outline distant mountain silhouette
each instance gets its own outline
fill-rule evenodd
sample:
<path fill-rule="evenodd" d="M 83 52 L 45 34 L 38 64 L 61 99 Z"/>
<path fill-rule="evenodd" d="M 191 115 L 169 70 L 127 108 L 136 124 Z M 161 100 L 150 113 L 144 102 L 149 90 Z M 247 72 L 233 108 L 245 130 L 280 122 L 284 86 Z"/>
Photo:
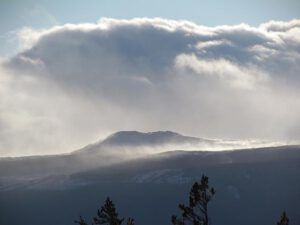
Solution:
<path fill-rule="evenodd" d="M 201 144 L 210 145 L 215 145 L 216 141 L 201 138 L 186 136 L 180 134 L 175 132 L 170 131 L 166 131 L 146 132 L 146 133 L 135 131 L 120 131 L 110 135 L 105 139 L 97 142 L 93 144 L 88 145 L 83 148 L 73 152 L 73 154 L 100 154 L 104 155 L 117 153 L 122 154 L 126 150 L 126 154 L 131 153 L 136 153 L 137 149 L 141 154 L 143 148 L 161 148 L 161 152 L 166 151 L 182 149 L 182 147 L 189 145 L 190 146 L 197 146 Z"/>
<path fill-rule="evenodd" d="M 100 144 L 104 145 L 125 146 L 145 146 L 143 145 L 151 146 L 155 145 L 176 144 L 189 143 L 193 144 L 197 143 L 201 141 L 210 141 L 203 139 L 194 137 L 184 136 L 180 134 L 170 131 L 161 131 L 144 133 L 136 131 L 121 131 L 113 134 L 108 137 Z"/>
<path fill-rule="evenodd" d="M 141 146 L 145 145 L 150 146 L 158 145 L 173 144 L 181 144 L 186 143 L 195 144 L 202 141 L 206 141 L 208 142 L 210 141 L 205 139 L 199 138 L 186 136 L 170 131 L 160 131 L 144 133 L 136 131 L 119 131 L 109 136 L 104 140 L 100 143 L 103 145 L 120 146 Z"/>
<path fill-rule="evenodd" d="M 139 159 L 152 156 L 157 157 L 169 157 L 174 155 L 194 154 L 197 152 L 202 153 L 203 157 L 197 161 L 206 164 L 210 161 L 212 164 L 219 163 L 224 163 L 231 162 L 235 159 L 230 156 L 225 152 L 218 154 L 211 152 L 205 152 L 206 148 L 213 147 L 220 144 L 223 146 L 222 142 L 206 139 L 186 136 L 170 131 L 161 131 L 144 133 L 136 131 L 120 131 L 109 136 L 105 139 L 89 145 L 76 151 L 66 154 L 46 156 L 33 156 L 27 157 L 5 158 L 0 159 L 0 182 L 3 177 L 14 177 L 13 182 L 4 181 L 4 183 L 12 183 L 16 181 L 15 177 L 21 177 L 26 176 L 31 180 L 37 177 L 41 177 L 60 174 L 71 174 L 76 172 L 85 171 L 95 168 L 100 168 L 133 159 Z M 245 162 L 253 159 L 255 161 L 263 159 L 263 155 L 258 157 L 254 150 L 250 150 L 251 154 L 244 158 L 245 154 L 239 153 L 233 154 L 237 156 L 241 155 L 241 159 L 236 160 L 239 162 Z M 180 152 L 177 150 L 192 150 L 188 147 L 193 147 L 194 153 Z M 162 153 L 156 156 L 155 153 Z M 268 154 L 267 159 L 272 155 Z M 163 152 L 169 152 L 164 155 Z M 271 154 L 275 157 L 275 153 Z M 280 147 L 285 149 L 287 147 Z"/>
<path fill-rule="evenodd" d="M 104 139 L 67 154 L 44 156 L 14 157 L 16 158 L 4 158 L 0 159 L 0 178 L 2 174 L 9 174 L 14 175 L 19 174 L 36 175 L 36 176 L 61 173 L 71 173 L 96 167 L 106 166 L 110 164 L 126 160 L 132 157 L 139 157 L 147 153 L 144 152 L 145 148 L 150 149 L 156 148 L 156 151 L 163 152 L 173 150 L 177 150 L 179 146 L 183 146 L 187 144 L 193 146 L 202 143 L 210 144 L 214 142 L 209 140 L 193 137 L 186 136 L 170 131 L 161 131 L 145 133 L 134 131 L 121 131 L 113 134 Z"/>

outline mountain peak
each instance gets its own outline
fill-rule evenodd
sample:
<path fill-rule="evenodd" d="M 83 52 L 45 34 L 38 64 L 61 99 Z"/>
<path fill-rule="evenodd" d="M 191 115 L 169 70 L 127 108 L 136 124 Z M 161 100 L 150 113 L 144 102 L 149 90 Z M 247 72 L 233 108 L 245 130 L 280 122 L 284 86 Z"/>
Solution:
<path fill-rule="evenodd" d="M 184 136 L 175 132 L 169 131 L 163 131 L 149 132 L 143 133 L 145 132 L 131 131 L 119 131 L 107 137 L 102 143 L 102 144 L 107 145 L 116 145 L 131 146 L 152 145 L 158 145 L 176 143 L 182 142 L 199 141 L 199 139 L 197 138 Z"/>
<path fill-rule="evenodd" d="M 143 132 L 133 131 L 119 131 L 112 134 L 102 141 L 90 145 L 78 150 L 74 153 L 93 152 L 99 152 L 101 148 L 102 153 L 108 149 L 115 148 L 124 147 L 128 147 L 131 149 L 143 147 L 154 147 L 181 146 L 186 144 L 191 145 L 195 145 L 201 143 L 207 142 L 211 142 L 209 140 L 195 137 L 185 136 L 175 132 L 166 130 L 168 131 Z"/>

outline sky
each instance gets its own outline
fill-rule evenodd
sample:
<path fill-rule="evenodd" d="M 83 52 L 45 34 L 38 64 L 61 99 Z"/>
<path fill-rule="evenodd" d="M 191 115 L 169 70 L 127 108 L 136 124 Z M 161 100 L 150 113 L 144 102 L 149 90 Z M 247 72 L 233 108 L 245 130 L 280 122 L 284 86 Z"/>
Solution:
<path fill-rule="evenodd" d="M 279 1 L 140 1 L 29 1 L 2 1 L 0 6 L 0 156 L 9 156 L 64 153 L 74 150 L 100 139 L 113 132 L 121 130 L 137 130 L 142 131 L 171 130 L 188 135 L 210 138 L 243 139 L 300 140 L 300 37 L 300 4 L 297 0 Z"/>
<path fill-rule="evenodd" d="M 199 0 L 175 0 L 171 1 L 153 0 L 89 0 L 88 2 L 83 0 L 38 0 L 0 0 L 0 56 L 10 56 L 17 52 L 18 41 L 14 37 L 16 32 L 23 27 L 44 28 L 49 28 L 55 25 L 62 25 L 66 23 L 70 23 L 95 22 L 102 17 L 108 17 L 122 19 L 128 19 L 136 17 L 159 17 L 177 20 L 188 20 L 205 26 L 230 25 L 245 23 L 255 26 L 270 20 L 280 20 L 285 21 L 300 17 L 300 1 L 296 0 L 214 0 L 207 1 Z"/>

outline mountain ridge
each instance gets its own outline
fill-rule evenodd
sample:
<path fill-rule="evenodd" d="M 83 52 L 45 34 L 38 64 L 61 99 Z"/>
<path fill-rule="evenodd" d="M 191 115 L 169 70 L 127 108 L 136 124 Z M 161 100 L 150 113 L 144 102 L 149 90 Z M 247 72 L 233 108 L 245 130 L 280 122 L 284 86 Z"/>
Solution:
<path fill-rule="evenodd" d="M 187 136 L 180 134 L 176 132 L 165 130 L 167 131 L 140 132 L 138 131 L 120 131 L 113 133 L 104 139 L 94 143 L 72 152 L 69 154 L 76 153 L 74 154 L 82 153 L 90 151 L 94 151 L 100 150 L 107 147 L 120 148 L 128 147 L 132 148 L 149 147 L 163 147 L 167 145 L 193 145 L 201 143 L 212 144 L 215 142 L 212 140 L 202 138 Z"/>

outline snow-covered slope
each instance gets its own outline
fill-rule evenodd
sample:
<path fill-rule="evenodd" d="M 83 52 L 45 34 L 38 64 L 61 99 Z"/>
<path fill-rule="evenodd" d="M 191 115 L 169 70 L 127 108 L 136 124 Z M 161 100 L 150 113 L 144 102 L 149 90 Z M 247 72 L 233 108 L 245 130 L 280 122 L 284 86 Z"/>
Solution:
<path fill-rule="evenodd" d="M 180 149 L 181 150 L 190 149 L 193 145 L 195 149 L 196 148 L 201 145 L 204 146 L 210 146 L 216 144 L 216 141 L 201 138 L 186 136 L 170 131 L 165 131 L 149 132 L 145 133 L 136 131 L 120 131 L 110 135 L 105 139 L 97 142 L 93 144 L 87 146 L 74 152 L 75 154 L 82 153 L 89 153 L 89 152 L 105 154 L 114 153 L 125 153 L 128 155 L 131 153 L 135 154 L 138 153 L 154 153 Z"/>
<path fill-rule="evenodd" d="M 102 167 L 122 162 L 133 159 L 147 157 L 154 154 L 178 150 L 195 150 L 200 151 L 210 150 L 216 147 L 222 147 L 226 149 L 239 146 L 238 144 L 234 144 L 227 142 L 186 136 L 170 131 L 162 131 L 145 133 L 134 131 L 121 131 L 111 135 L 105 139 L 68 154 L 61 155 L 43 156 L 8 158 L 0 159 L 0 177 L 6 176 L 18 176 L 41 177 L 56 174 L 61 174 L 66 175 L 95 168 Z"/>
<path fill-rule="evenodd" d="M 1 177 L 0 182 L 0 224 L 28 224 L 35 225 L 39 224 L 48 225 L 55 224 L 59 225 L 70 224 L 80 215 L 89 218 L 108 195 L 117 203 L 120 214 L 133 216 L 141 224 L 148 225 L 155 224 L 159 225 L 170 224 L 170 216 L 177 211 L 178 203 L 187 203 L 189 190 L 193 181 L 200 179 L 203 173 L 209 176 L 211 185 L 216 188 L 217 193 L 210 206 L 210 214 L 216 224 L 249 225 L 254 224 L 258 225 L 275 224 L 282 210 L 286 210 L 293 224 L 300 224 L 299 210 L 300 182 L 299 176 L 300 166 L 300 146 L 284 146 L 270 148 L 248 149 L 237 151 L 194 151 L 179 151 L 167 152 L 84 171 L 77 172 L 66 175 L 58 174 L 43 176 L 20 177 L 14 180 L 10 177 Z M 18 217 L 14 216 L 17 210 Z"/>
<path fill-rule="evenodd" d="M 163 152 L 177 149 L 184 146 L 193 146 L 202 143 L 214 143 L 211 141 L 199 138 L 184 136 L 174 132 L 168 131 L 162 131 L 145 133 L 134 131 L 120 131 L 111 135 L 105 139 L 89 145 L 83 148 L 70 153 L 70 154 L 43 156 L 18 157 L 14 158 L 4 158 L 0 159 L 0 176 L 30 176 L 39 177 L 43 175 L 47 176 L 54 174 L 67 174 L 91 169 L 97 167 L 106 166 L 111 164 L 157 152 Z"/>
<path fill-rule="evenodd" d="M 161 131 L 144 133 L 135 131 L 121 131 L 111 135 L 102 142 L 101 144 L 105 145 L 114 146 L 152 146 L 170 144 L 184 144 L 182 143 L 196 144 L 200 142 L 211 142 L 210 140 L 193 137 L 185 136 L 182 135 L 171 131 Z"/>

